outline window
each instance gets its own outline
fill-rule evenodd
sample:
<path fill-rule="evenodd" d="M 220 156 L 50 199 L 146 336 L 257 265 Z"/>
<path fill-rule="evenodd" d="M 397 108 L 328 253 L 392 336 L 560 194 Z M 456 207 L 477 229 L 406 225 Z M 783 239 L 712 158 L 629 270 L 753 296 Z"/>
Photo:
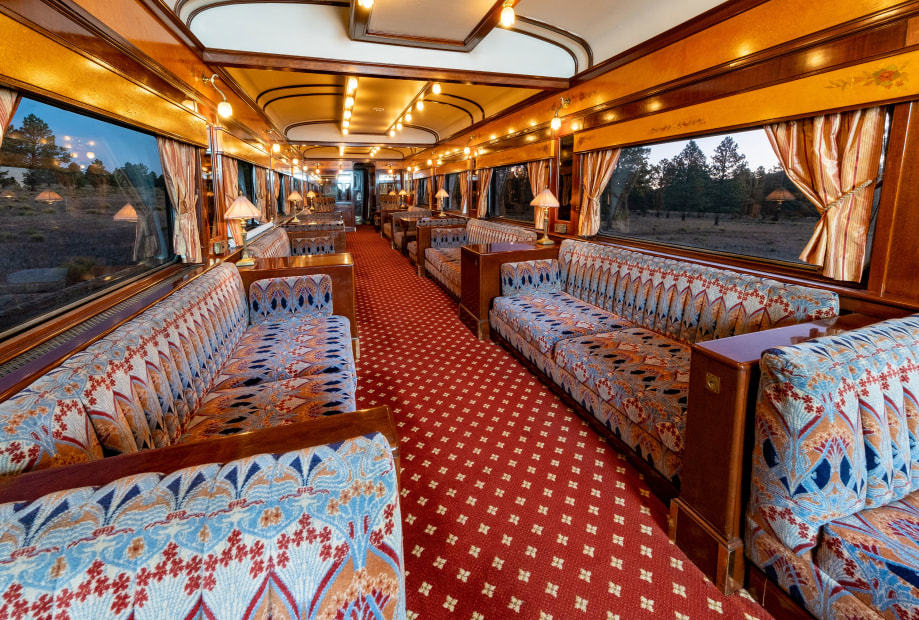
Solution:
<path fill-rule="evenodd" d="M 418 197 L 417 204 L 420 205 L 428 205 L 428 179 L 424 178 L 422 179 L 418 179 L 415 181 L 418 191 Z"/>
<path fill-rule="evenodd" d="M 238 184 L 239 192 L 255 204 L 256 200 L 256 195 L 254 184 L 254 168 L 252 164 L 238 159 Z"/>
<path fill-rule="evenodd" d="M 562 136 L 560 140 L 559 175 L 559 191 L 557 196 L 560 206 L 557 212 L 557 219 L 565 222 L 571 220 L 571 203 L 573 172 L 573 151 L 574 135 Z"/>
<path fill-rule="evenodd" d="M 488 200 L 489 204 L 489 217 L 499 217 L 526 222 L 534 222 L 534 208 L 529 204 L 534 198 L 530 187 L 526 163 L 493 168 L 493 170 Z"/>
<path fill-rule="evenodd" d="M 279 173 L 277 176 L 276 181 L 278 185 L 278 192 L 276 206 L 279 214 L 284 215 L 288 214 L 287 203 L 286 180 L 285 175 Z"/>
<path fill-rule="evenodd" d="M 811 236 L 819 217 L 817 210 L 788 179 L 772 149 L 763 129 L 753 129 L 731 133 L 622 149 L 617 165 L 601 197 L 601 215 L 600 234 L 632 237 L 662 243 L 787 262 L 803 265 L 798 256 Z"/>
<path fill-rule="evenodd" d="M 113 286 L 173 260 L 171 228 L 172 209 L 168 207 L 157 144 L 154 136 L 23 97 L 0 146 L 0 210 L 4 214 L 0 241 L 0 338 Z"/>
<path fill-rule="evenodd" d="M 445 175 L 444 184 L 444 188 L 450 196 L 443 199 L 443 209 L 460 210 L 462 207 L 462 196 L 459 179 L 460 175 L 464 173 L 454 173 Z M 436 204 L 439 208 L 440 203 Z"/>

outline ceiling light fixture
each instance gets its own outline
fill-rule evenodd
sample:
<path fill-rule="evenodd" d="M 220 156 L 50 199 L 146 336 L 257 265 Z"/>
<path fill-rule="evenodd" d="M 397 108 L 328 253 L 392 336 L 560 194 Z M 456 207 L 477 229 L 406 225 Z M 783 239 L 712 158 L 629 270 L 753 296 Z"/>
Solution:
<path fill-rule="evenodd" d="M 279 153 L 281 149 L 281 144 L 276 142 L 272 144 L 272 152 L 275 153 Z"/>
<path fill-rule="evenodd" d="M 347 85 L 347 92 L 352 93 L 356 90 L 358 82 L 357 78 L 352 76 L 348 78 Z"/>
<path fill-rule="evenodd" d="M 436 95 L 440 95 L 442 91 L 441 84 L 437 82 L 435 82 L 432 87 L 432 93 Z"/>
<path fill-rule="evenodd" d="M 205 84 L 209 84 L 212 86 L 221 94 L 223 101 L 218 104 L 217 111 L 219 116 L 223 118 L 229 118 L 233 113 L 231 104 L 227 100 L 225 93 L 218 87 L 214 81 L 219 76 L 215 73 L 210 77 L 202 76 L 202 80 Z"/>
<path fill-rule="evenodd" d="M 346 97 L 345 102 L 345 108 L 348 109 L 352 108 L 354 104 L 354 97 L 350 95 Z"/>
<path fill-rule="evenodd" d="M 349 134 L 349 130 L 347 128 L 343 128 L 342 130 L 342 134 L 344 135 L 348 135 Z"/>
<path fill-rule="evenodd" d="M 350 124 L 350 121 L 348 120 L 343 120 L 342 122 L 342 126 L 345 128 L 349 128 Z"/>
<path fill-rule="evenodd" d="M 352 115 L 352 114 L 351 110 L 345 110 L 344 113 L 344 119 L 350 119 Z"/>
<path fill-rule="evenodd" d="M 513 0 L 504 0 L 503 7 L 500 13 L 500 18 L 499 22 L 502 27 L 509 28 L 515 23 L 515 12 L 513 6 Z"/>
<path fill-rule="evenodd" d="M 358 4 L 363 8 L 368 10 L 372 8 L 374 1 L 375 0 L 358 0 Z"/>
<path fill-rule="evenodd" d="M 405 115 L 404 120 L 407 124 L 407 122 L 411 122 L 412 118 L 412 116 L 411 112 L 407 112 Z"/>
<path fill-rule="evenodd" d="M 419 98 L 416 103 L 416 109 L 421 112 L 424 108 L 424 103 L 423 99 Z"/>
<path fill-rule="evenodd" d="M 300 163 L 299 162 L 298 158 L 293 158 L 292 161 L 292 165 L 296 166 Z"/>
<path fill-rule="evenodd" d="M 401 131 L 403 127 L 403 125 L 401 121 L 399 122 L 397 122 L 396 127 L 397 130 Z"/>
<path fill-rule="evenodd" d="M 396 133 L 396 131 L 395 129 L 391 129 L 389 133 L 390 137 L 394 137 Z"/>

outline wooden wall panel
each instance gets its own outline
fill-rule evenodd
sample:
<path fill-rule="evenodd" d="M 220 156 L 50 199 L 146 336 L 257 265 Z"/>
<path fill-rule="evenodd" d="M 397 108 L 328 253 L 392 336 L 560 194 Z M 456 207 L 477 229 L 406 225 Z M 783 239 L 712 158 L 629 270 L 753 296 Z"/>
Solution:
<path fill-rule="evenodd" d="M 251 144 L 240 139 L 222 128 L 217 128 L 215 133 L 217 137 L 214 152 L 225 154 L 263 167 L 270 168 L 274 165 L 274 169 L 282 172 L 289 173 L 289 167 L 272 158 L 267 150 L 263 149 L 261 144 Z"/>
<path fill-rule="evenodd" d="M 500 151 L 476 158 L 475 163 L 476 168 L 494 167 L 537 160 L 554 158 L 556 154 L 556 149 L 557 141 L 553 140 L 549 140 L 541 142 L 535 143 L 517 148 Z"/>

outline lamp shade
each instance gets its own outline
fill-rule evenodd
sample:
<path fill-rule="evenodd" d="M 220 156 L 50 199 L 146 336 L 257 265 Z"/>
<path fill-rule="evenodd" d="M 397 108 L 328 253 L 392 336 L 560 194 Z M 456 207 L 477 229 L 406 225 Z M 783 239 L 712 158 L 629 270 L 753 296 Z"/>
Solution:
<path fill-rule="evenodd" d="M 787 189 L 783 187 L 779 187 L 766 196 L 766 201 L 775 201 L 779 202 L 786 201 L 795 200 L 795 198 Z"/>
<path fill-rule="evenodd" d="M 556 208 L 560 206 L 560 204 L 552 192 L 548 188 L 544 188 L 531 202 L 531 206 L 542 208 Z"/>
<path fill-rule="evenodd" d="M 287 201 L 291 202 L 294 201 L 300 201 L 304 198 L 297 191 L 293 191 L 287 198 Z"/>
<path fill-rule="evenodd" d="M 399 191 L 398 195 L 403 196 L 408 195 L 408 192 L 404 189 L 403 189 Z"/>
<path fill-rule="evenodd" d="M 450 194 L 444 189 L 442 188 L 438 190 L 438 191 L 435 195 L 436 198 L 449 198 Z"/>
<path fill-rule="evenodd" d="M 35 200 L 40 201 L 44 201 L 50 203 L 57 201 L 64 200 L 58 193 L 50 190 L 46 190 L 37 195 Z"/>
<path fill-rule="evenodd" d="M 243 219 L 260 218 L 262 214 L 245 196 L 241 195 L 234 200 L 229 209 L 225 212 L 224 217 L 227 219 Z"/>
<path fill-rule="evenodd" d="M 138 218 L 136 210 L 130 203 L 126 203 L 113 217 L 114 222 L 115 221 L 137 222 Z"/>
<path fill-rule="evenodd" d="M 307 194 L 307 197 L 311 199 L 316 197 L 317 195 L 314 191 L 310 190 Z"/>

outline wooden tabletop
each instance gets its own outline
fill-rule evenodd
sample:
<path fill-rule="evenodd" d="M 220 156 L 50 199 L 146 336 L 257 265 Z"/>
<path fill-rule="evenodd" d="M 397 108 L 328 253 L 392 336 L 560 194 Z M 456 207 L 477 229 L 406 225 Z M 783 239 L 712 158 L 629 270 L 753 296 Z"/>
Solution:
<path fill-rule="evenodd" d="M 254 268 L 259 270 L 298 267 L 313 267 L 347 265 L 353 265 L 353 259 L 350 253 L 340 253 L 313 255 L 304 255 L 284 257 L 264 258 L 256 258 Z"/>

